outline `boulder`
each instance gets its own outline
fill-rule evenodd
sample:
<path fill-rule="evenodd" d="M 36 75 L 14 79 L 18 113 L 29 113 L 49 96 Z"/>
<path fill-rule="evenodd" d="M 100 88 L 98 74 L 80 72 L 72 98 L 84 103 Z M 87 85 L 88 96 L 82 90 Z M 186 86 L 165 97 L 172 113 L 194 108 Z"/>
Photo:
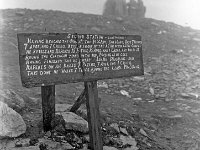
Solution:
<path fill-rule="evenodd" d="M 76 113 L 68 112 L 64 112 L 60 114 L 63 116 L 63 117 L 65 121 L 65 128 L 68 130 L 78 131 L 83 133 L 87 133 L 89 131 L 88 126 L 88 122 L 81 117 L 75 114 Z"/>
<path fill-rule="evenodd" d="M 0 101 L 0 139 L 8 137 L 17 137 L 22 134 L 25 133 L 26 129 L 26 125 L 23 119 L 20 114 L 19 114 L 11 108 L 6 104 Z"/>
<path fill-rule="evenodd" d="M 4 102 L 5 103 L 10 107 L 16 111 L 18 111 L 25 107 L 25 103 L 23 98 L 13 90 L 11 89 L 3 89 L 5 90 L 0 90 L 0 101 Z"/>

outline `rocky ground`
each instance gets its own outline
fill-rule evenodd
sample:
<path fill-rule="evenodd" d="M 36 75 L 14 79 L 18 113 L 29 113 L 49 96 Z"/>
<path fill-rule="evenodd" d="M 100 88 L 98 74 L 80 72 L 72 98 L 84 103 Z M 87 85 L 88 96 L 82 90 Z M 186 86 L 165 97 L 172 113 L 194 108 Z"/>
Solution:
<path fill-rule="evenodd" d="M 104 148 L 106 150 L 118 149 L 135 150 L 200 150 L 200 124 L 199 120 L 200 114 L 200 81 L 199 77 L 200 69 L 200 31 L 170 23 L 147 18 L 139 20 L 131 20 L 127 18 L 117 18 L 104 17 L 96 15 L 69 13 L 55 11 L 20 9 L 0 10 L 1 19 L 0 22 L 0 42 L 1 70 L 0 76 L 1 84 L 0 91 L 1 99 L 4 103 L 0 105 L 5 111 L 0 112 L 0 128 L 3 121 L 5 123 L 5 114 L 20 114 L 21 118 L 17 115 L 22 121 L 20 126 L 9 126 L 8 129 L 13 134 L 8 134 L 10 138 L 1 138 L 0 143 L 0 150 L 31 149 L 41 149 L 39 150 L 52 149 L 89 149 L 88 129 L 86 112 L 84 104 L 76 114 L 68 112 L 69 109 L 84 88 L 82 83 L 78 83 L 62 85 L 56 85 L 56 111 L 58 114 L 54 122 L 55 129 L 51 132 L 44 133 L 42 130 L 41 93 L 40 88 L 35 88 L 27 89 L 22 87 L 20 78 L 18 58 L 17 39 L 16 34 L 24 32 L 56 32 L 118 34 L 137 34 L 142 35 L 145 72 L 145 76 L 116 79 L 103 80 L 98 82 L 98 89 L 101 100 L 100 109 Z M 0 132 L 0 137 L 5 137 L 6 132 Z M 16 138 L 20 132 L 25 133 Z M 16 122 L 13 118 L 10 123 Z M 26 128 L 26 132 L 22 129 Z"/>

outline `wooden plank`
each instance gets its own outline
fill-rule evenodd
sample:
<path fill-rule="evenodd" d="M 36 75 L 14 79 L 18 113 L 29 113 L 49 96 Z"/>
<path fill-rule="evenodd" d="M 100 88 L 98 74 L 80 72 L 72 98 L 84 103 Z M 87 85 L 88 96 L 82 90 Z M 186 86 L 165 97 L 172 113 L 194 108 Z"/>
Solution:
<path fill-rule="evenodd" d="M 22 85 L 26 87 L 33 87 L 45 85 L 66 84 L 72 82 L 82 82 L 105 79 L 117 78 L 144 75 L 142 52 L 142 45 L 141 36 L 137 35 L 119 35 L 81 34 L 59 33 L 18 33 L 18 45 L 19 53 L 20 71 L 21 75 Z M 82 65 L 79 63 L 83 61 Z"/>
<path fill-rule="evenodd" d="M 86 90 L 84 89 L 81 94 L 75 102 L 71 109 L 69 110 L 72 112 L 76 112 L 81 105 L 82 104 L 86 101 L 85 98 Z"/>
<path fill-rule="evenodd" d="M 42 104 L 43 120 L 43 128 L 45 132 L 51 130 L 52 130 L 51 123 L 52 119 L 53 120 L 55 116 L 55 85 L 50 85 L 52 86 L 42 86 L 41 88 L 42 100 Z"/>
<path fill-rule="evenodd" d="M 98 96 L 97 85 L 97 81 L 94 81 L 90 82 L 85 82 L 86 96 L 87 113 L 88 117 L 89 128 L 89 132 L 91 148 L 93 150 L 103 150 L 102 137 L 100 122 L 99 105 Z"/>

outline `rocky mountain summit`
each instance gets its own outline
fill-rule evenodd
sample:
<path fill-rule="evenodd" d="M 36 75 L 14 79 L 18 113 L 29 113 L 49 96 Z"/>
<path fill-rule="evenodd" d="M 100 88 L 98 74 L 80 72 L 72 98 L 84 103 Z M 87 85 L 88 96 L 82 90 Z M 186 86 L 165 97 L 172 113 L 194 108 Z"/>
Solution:
<path fill-rule="evenodd" d="M 22 87 L 20 78 L 18 56 L 17 37 L 17 33 L 29 33 L 58 32 L 81 33 L 122 34 L 132 34 L 141 35 L 143 44 L 143 48 L 145 75 L 140 77 L 134 77 L 104 80 L 98 81 L 98 89 L 101 100 L 100 108 L 104 149 L 147 150 L 145 149 L 156 150 L 198 150 L 200 146 L 200 124 L 199 120 L 200 114 L 199 104 L 200 86 L 199 80 L 200 66 L 200 31 L 189 28 L 180 26 L 173 23 L 156 20 L 148 18 L 142 18 L 138 20 L 119 16 L 114 17 L 77 13 L 68 13 L 59 11 L 45 10 L 15 9 L 0 10 L 0 52 L 0 59 L 1 63 L 0 76 L 1 85 L 0 90 L 0 96 L 1 106 L 12 112 L 17 116 L 21 115 L 20 119 L 24 128 L 20 125 L 21 134 L 11 134 L 17 136 L 6 136 L 0 140 L 0 149 L 44 149 L 90 149 L 89 140 L 86 109 L 84 105 L 75 113 L 69 112 L 69 109 L 84 88 L 82 83 L 77 83 L 62 85 L 56 85 L 56 103 L 57 116 L 54 122 L 54 131 L 43 133 L 41 122 L 42 117 L 41 104 L 41 93 L 40 88 L 35 88 L 27 89 Z M 0 122 L 7 124 L 3 110 L 0 114 Z M 16 126 L 9 126 L 10 131 L 15 133 Z M 0 131 L 1 139 L 5 133 Z"/>

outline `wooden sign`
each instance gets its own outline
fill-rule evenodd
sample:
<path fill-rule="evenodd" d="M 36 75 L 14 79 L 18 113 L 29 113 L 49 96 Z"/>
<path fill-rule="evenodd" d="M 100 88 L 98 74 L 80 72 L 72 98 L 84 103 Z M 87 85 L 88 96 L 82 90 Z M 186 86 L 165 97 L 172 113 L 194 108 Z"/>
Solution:
<path fill-rule="evenodd" d="M 45 132 L 51 130 L 52 130 L 51 122 L 55 116 L 55 84 L 63 84 L 71 82 L 75 82 L 84 81 L 85 88 L 80 97 L 72 108 L 73 112 L 84 102 L 83 97 L 86 101 L 88 121 L 89 125 L 89 131 L 91 147 L 92 150 L 103 150 L 100 122 L 99 106 L 97 84 L 97 80 L 104 79 L 124 77 L 144 75 L 142 52 L 142 46 L 141 37 L 137 35 L 105 35 L 83 34 L 55 33 L 51 34 L 41 33 L 40 34 L 32 33 L 28 34 L 22 33 L 18 35 L 18 40 L 19 58 L 21 78 L 23 86 L 28 87 L 42 86 L 41 88 L 42 98 L 43 120 L 43 128 Z"/>
<path fill-rule="evenodd" d="M 55 33 L 49 33 L 51 34 L 43 33 L 22 33 L 18 35 L 18 41 L 19 57 L 21 78 L 23 86 L 28 87 L 43 86 L 59 84 L 65 84 L 71 82 L 90 81 L 104 79 L 124 77 L 135 76 L 143 75 L 144 72 L 143 67 L 142 50 L 142 46 L 141 37 L 137 35 L 105 35 L 83 34 Z"/>

